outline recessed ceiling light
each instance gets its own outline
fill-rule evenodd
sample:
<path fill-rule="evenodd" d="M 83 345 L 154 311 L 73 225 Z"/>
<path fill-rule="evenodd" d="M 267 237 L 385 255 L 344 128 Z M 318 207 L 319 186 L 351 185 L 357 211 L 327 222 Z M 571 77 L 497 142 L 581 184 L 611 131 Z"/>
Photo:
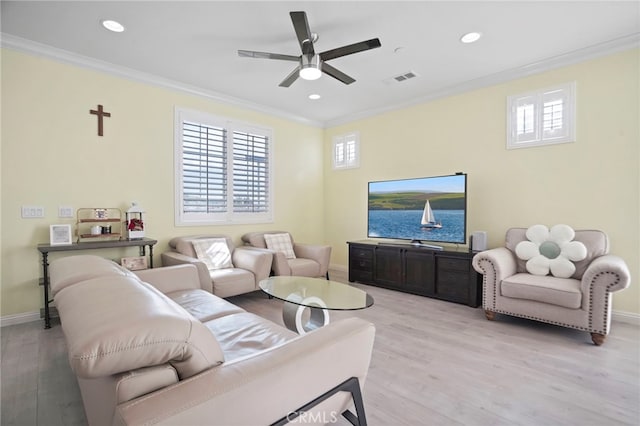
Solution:
<path fill-rule="evenodd" d="M 317 94 L 311 94 L 307 97 L 312 100 L 316 100 L 321 98 L 321 95 Z"/>
<path fill-rule="evenodd" d="M 478 41 L 481 37 L 482 34 L 478 32 L 469 32 L 471 33 L 464 34 L 459 40 L 463 43 L 472 43 Z"/>
<path fill-rule="evenodd" d="M 101 22 L 104 28 L 113 32 L 123 32 L 125 28 L 124 27 L 123 25 L 116 21 L 112 20 L 104 20 Z"/>

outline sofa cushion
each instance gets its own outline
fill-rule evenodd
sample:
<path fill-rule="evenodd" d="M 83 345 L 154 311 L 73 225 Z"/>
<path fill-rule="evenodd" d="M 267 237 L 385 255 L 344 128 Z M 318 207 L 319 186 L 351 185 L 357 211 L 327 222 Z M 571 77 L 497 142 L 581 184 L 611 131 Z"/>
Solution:
<path fill-rule="evenodd" d="M 560 278 L 549 276 L 539 276 L 526 273 L 519 273 L 503 280 L 500 287 L 501 295 L 506 297 L 536 301 L 544 303 L 551 304 L 573 309 L 577 309 L 581 307 L 582 297 L 580 289 L 580 281 L 575 279 L 567 278 Z"/>
<path fill-rule="evenodd" d="M 205 239 L 197 239 L 192 241 L 193 247 L 199 260 L 203 261 L 209 270 L 229 268 L 233 268 L 231 257 L 231 254 L 224 238 L 209 238 Z"/>
<path fill-rule="evenodd" d="M 183 290 L 167 293 L 166 295 L 180 305 L 189 313 L 197 319 L 202 322 L 228 315 L 238 313 L 245 312 L 243 309 L 229 302 L 206 291 L 199 289 L 192 289 L 190 290 Z"/>
<path fill-rule="evenodd" d="M 291 275 L 295 276 L 299 276 L 316 277 L 321 276 L 320 269 L 320 264 L 314 260 L 301 258 L 297 258 L 295 259 L 289 259 L 288 263 L 291 269 Z"/>
<path fill-rule="evenodd" d="M 183 308 L 150 285 L 131 277 L 108 276 L 91 279 L 80 285 L 69 286 L 58 293 L 56 301 L 68 347 L 70 365 L 77 376 L 85 378 L 97 378 L 148 366 L 170 362 L 182 379 L 224 362 L 224 356 L 216 339 L 204 325 L 186 312 Z"/>
<path fill-rule="evenodd" d="M 71 285 L 90 279 L 102 276 L 135 276 L 132 272 L 114 262 L 99 256 L 91 255 L 78 255 L 57 259 L 50 264 L 49 271 L 49 280 L 51 289 L 51 293 L 53 297 L 61 290 Z"/>
<path fill-rule="evenodd" d="M 291 238 L 289 233 L 279 233 L 277 234 L 265 234 L 264 238 L 268 249 L 283 253 L 287 259 L 292 259 L 296 258 L 293 248 Z"/>
<path fill-rule="evenodd" d="M 235 268 L 230 269 L 212 270 L 210 274 L 212 280 L 213 292 L 220 297 L 227 297 L 257 290 L 255 283 L 255 278 L 252 272 L 243 269 Z"/>
<path fill-rule="evenodd" d="M 227 316 L 206 322 L 205 325 L 214 334 L 222 349 L 225 355 L 225 360 L 228 362 L 241 357 L 248 356 L 253 354 L 276 346 L 298 337 L 298 334 L 272 322 L 251 313 L 245 312 Z"/>

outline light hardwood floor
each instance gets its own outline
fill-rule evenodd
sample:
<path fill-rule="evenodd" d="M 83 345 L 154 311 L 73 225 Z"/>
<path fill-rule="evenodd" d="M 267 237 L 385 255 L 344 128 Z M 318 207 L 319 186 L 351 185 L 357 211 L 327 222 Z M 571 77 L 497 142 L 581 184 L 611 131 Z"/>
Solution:
<path fill-rule="evenodd" d="M 358 316 L 375 323 L 377 330 L 373 356 L 364 394 L 368 423 L 373 426 L 404 425 L 640 425 L 640 327 L 615 321 L 605 344 L 600 347 L 593 346 L 587 333 L 500 315 L 493 323 L 486 320 L 481 309 L 355 284 L 371 293 L 375 299 L 374 307 L 359 311 L 331 313 L 332 322 L 348 316 Z M 52 329 L 43 331 L 41 321 L 1 328 L 2 394 L 1 425 L 86 425 L 79 391 L 68 365 L 62 329 L 55 321 Z M 281 324 L 281 302 L 257 292 L 229 299 L 243 308 Z M 338 272 L 331 279 L 345 281 Z"/>

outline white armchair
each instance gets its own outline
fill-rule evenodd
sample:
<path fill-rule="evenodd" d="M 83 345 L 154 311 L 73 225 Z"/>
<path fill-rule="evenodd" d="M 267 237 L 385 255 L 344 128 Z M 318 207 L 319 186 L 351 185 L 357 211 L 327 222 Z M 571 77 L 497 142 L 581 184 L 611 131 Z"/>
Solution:
<path fill-rule="evenodd" d="M 292 276 L 325 277 L 328 279 L 328 270 L 331 252 L 331 247 L 327 245 L 300 244 L 293 241 L 293 237 L 288 233 L 284 231 L 269 231 L 265 232 L 256 232 L 248 233 L 242 236 L 242 240 L 246 245 L 257 249 L 270 251 L 273 255 L 272 271 L 273 275 L 280 276 Z M 269 247 L 264 235 L 271 236 L 288 236 L 291 246 L 291 250 L 280 250 Z M 288 255 L 284 252 L 289 251 Z"/>
<path fill-rule="evenodd" d="M 516 256 L 516 247 L 518 243 L 527 239 L 524 228 L 512 228 L 507 231 L 505 246 L 481 252 L 474 256 L 473 267 L 483 275 L 483 306 L 488 320 L 494 320 L 496 312 L 539 321 L 590 332 L 594 344 L 601 346 L 610 330 L 611 314 L 611 293 L 628 287 L 630 282 L 630 274 L 627 266 L 621 258 L 609 254 L 609 244 L 607 235 L 603 232 L 594 230 L 581 230 L 575 231 L 574 241 L 582 242 L 588 251 L 585 259 L 575 262 L 575 271 L 570 278 L 560 278 L 549 275 L 544 276 L 528 274 L 524 261 Z"/>
<path fill-rule="evenodd" d="M 202 288 L 224 298 L 240 294 L 259 290 L 258 283 L 269 276 L 272 262 L 272 254 L 268 252 L 259 252 L 242 247 L 235 247 L 231 239 L 227 235 L 213 234 L 206 235 L 196 235 L 176 237 L 169 241 L 170 250 L 161 254 L 163 266 L 168 266 L 184 264 L 194 264 L 197 268 Z M 215 265 L 199 256 L 194 245 L 204 240 L 225 240 L 230 262 L 225 266 Z"/>

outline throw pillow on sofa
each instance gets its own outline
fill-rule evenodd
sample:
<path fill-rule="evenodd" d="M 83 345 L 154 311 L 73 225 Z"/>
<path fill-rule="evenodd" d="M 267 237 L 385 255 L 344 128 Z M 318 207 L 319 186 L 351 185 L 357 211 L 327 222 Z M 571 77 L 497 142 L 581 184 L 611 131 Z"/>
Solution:
<path fill-rule="evenodd" d="M 214 270 L 234 267 L 232 263 L 231 254 L 227 245 L 225 238 L 210 238 L 206 239 L 201 239 L 193 240 L 192 243 L 198 259 L 202 260 L 206 265 L 209 270 Z"/>
<path fill-rule="evenodd" d="M 283 233 L 279 234 L 264 234 L 264 238 L 268 249 L 276 251 L 283 252 L 287 259 L 292 259 L 296 258 L 293 248 L 291 239 L 289 233 Z"/>

